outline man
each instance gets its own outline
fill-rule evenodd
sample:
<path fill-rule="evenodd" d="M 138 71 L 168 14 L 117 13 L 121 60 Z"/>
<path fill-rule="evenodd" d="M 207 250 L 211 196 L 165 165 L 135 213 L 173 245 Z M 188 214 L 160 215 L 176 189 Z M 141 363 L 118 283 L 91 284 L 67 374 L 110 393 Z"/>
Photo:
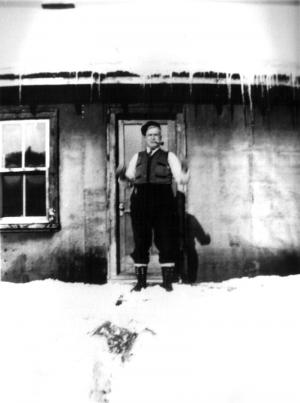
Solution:
<path fill-rule="evenodd" d="M 122 179 L 129 180 L 134 185 L 131 197 L 131 216 L 135 247 L 131 255 L 135 263 L 135 270 L 137 282 L 133 290 L 139 291 L 147 286 L 147 266 L 149 262 L 149 250 L 152 244 L 152 232 L 154 236 L 154 242 L 159 252 L 159 259 L 162 269 L 163 287 L 168 291 L 172 291 L 172 282 L 176 253 L 176 206 L 172 186 L 172 178 L 179 184 L 186 184 L 190 175 L 185 163 L 181 163 L 175 154 L 161 149 L 162 139 L 160 124 L 154 121 L 149 121 L 142 126 L 141 130 L 146 142 L 146 150 L 135 154 L 129 162 L 128 168 L 118 168 L 117 175 Z"/>

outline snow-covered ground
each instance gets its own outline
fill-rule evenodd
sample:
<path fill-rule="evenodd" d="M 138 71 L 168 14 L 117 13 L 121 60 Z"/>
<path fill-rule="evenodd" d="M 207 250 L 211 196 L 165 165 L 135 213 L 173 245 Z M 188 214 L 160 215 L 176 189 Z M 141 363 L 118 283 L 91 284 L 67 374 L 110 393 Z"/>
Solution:
<path fill-rule="evenodd" d="M 0 402 L 7 403 L 84 403 L 98 402 L 121 403 L 178 403 L 300 403 L 299 377 L 300 371 L 300 321 L 299 317 L 300 295 L 300 275 L 280 278 L 279 276 L 236 279 L 220 283 L 208 283 L 195 286 L 175 285 L 173 293 L 168 293 L 158 286 L 150 287 L 140 293 L 130 293 L 130 285 L 100 285 L 68 284 L 53 280 L 37 281 L 24 284 L 0 283 L 0 343 L 1 347 L 0 368 Z M 127 331 L 133 342 L 132 347 L 124 342 Z M 106 332 L 107 338 L 98 334 Z"/>

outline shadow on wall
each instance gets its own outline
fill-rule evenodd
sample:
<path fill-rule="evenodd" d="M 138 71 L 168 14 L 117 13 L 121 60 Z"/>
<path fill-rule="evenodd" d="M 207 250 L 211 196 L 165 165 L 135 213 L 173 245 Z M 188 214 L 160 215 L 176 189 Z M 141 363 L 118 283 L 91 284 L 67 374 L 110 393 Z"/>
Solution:
<path fill-rule="evenodd" d="M 300 256 L 298 252 L 291 250 L 268 251 L 263 249 L 258 254 L 258 259 L 259 271 L 258 275 L 273 275 L 286 276 L 291 275 L 300 274 Z"/>
<path fill-rule="evenodd" d="M 74 248 L 70 250 L 55 250 L 46 256 L 38 257 L 35 259 L 23 253 L 15 258 L 7 271 L 3 273 L 2 280 L 14 282 L 25 282 L 50 278 L 56 279 L 67 282 L 79 282 L 95 284 L 102 284 L 106 282 L 107 272 L 107 262 L 102 248 L 99 247 L 95 248 L 90 248 L 86 253 Z"/>
<path fill-rule="evenodd" d="M 230 241 L 229 248 L 220 250 L 211 248 L 203 253 L 201 268 L 199 262 L 199 250 L 197 251 L 196 246 L 197 242 L 203 246 L 211 244 L 211 237 L 204 229 L 195 216 L 185 211 L 185 195 L 178 191 L 177 196 L 177 212 L 178 216 L 177 229 L 178 244 L 177 248 L 178 252 L 176 263 L 176 272 L 174 282 L 181 278 L 183 283 L 194 283 L 198 281 L 207 282 L 211 281 L 216 282 L 227 280 L 231 278 L 248 277 L 254 277 L 260 275 L 273 275 L 284 276 L 300 274 L 300 251 L 291 249 L 282 249 L 260 248 L 253 245 L 242 239 L 234 243 Z"/>
<path fill-rule="evenodd" d="M 15 258 L 11 265 L 9 269 L 3 273 L 2 272 L 1 281 L 8 281 L 18 283 L 24 283 L 30 281 L 30 277 L 26 271 L 27 262 L 27 258 L 26 254 L 21 254 L 16 258 Z"/>
<path fill-rule="evenodd" d="M 181 192 L 177 192 L 176 199 L 177 199 L 178 229 L 178 256 L 176 262 L 176 270 L 175 281 L 180 277 L 183 283 L 195 283 L 197 280 L 199 261 L 198 254 L 196 248 L 196 241 L 198 241 L 200 245 L 209 245 L 211 241 L 211 238 L 209 234 L 205 232 L 202 226 L 196 218 L 196 217 L 185 211 L 185 195 Z"/>
<path fill-rule="evenodd" d="M 241 238 L 234 241 L 230 240 L 229 244 L 231 251 L 231 255 L 235 262 L 235 266 L 240 268 L 238 275 L 232 275 L 229 277 L 240 277 L 245 276 L 250 277 L 254 277 L 258 275 L 273 275 L 284 276 L 300 274 L 300 251 L 294 247 L 279 248 L 261 247 L 257 246 L 242 238 Z M 232 274 L 235 274 L 234 269 Z"/>
<path fill-rule="evenodd" d="M 74 249 L 65 253 L 60 251 L 57 255 L 57 264 L 58 268 L 57 277 L 60 280 L 68 282 L 81 282 L 93 284 L 102 284 L 106 282 L 107 274 L 107 260 L 101 247 L 89 248 L 86 253 L 83 253 L 79 250 Z"/>
<path fill-rule="evenodd" d="M 212 248 L 203 260 L 200 275 L 200 281 L 212 281 L 216 282 L 223 281 L 233 278 L 249 277 L 253 277 L 266 275 L 271 276 L 271 275 L 284 276 L 300 274 L 300 255 L 299 251 L 290 249 L 275 249 L 257 247 L 241 241 L 238 245 L 232 246 L 226 250 L 220 250 Z"/>

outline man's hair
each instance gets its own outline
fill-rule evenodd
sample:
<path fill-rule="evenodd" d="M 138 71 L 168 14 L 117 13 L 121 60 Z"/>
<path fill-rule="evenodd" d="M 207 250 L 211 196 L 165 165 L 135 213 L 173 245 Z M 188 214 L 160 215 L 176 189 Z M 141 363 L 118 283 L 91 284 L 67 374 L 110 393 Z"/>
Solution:
<path fill-rule="evenodd" d="M 155 127 L 159 129 L 160 131 L 161 129 L 161 127 L 159 123 L 155 121 L 147 121 L 146 123 L 142 125 L 141 130 L 142 135 L 145 136 L 147 132 L 147 130 L 151 127 Z"/>

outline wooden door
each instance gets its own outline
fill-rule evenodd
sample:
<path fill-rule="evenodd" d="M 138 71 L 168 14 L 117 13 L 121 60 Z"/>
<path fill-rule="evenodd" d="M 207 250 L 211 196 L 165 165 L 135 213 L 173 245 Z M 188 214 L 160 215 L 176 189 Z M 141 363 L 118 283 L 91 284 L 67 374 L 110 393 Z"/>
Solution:
<path fill-rule="evenodd" d="M 118 186 L 118 193 L 117 197 L 118 203 L 117 209 L 118 247 L 118 258 L 119 266 L 118 270 L 119 274 L 134 273 L 134 263 L 130 255 L 134 247 L 133 237 L 130 214 L 130 196 L 133 189 L 128 184 L 120 183 Z M 145 149 L 145 139 L 141 132 L 141 127 L 145 122 L 145 120 L 118 120 L 118 162 L 127 166 L 132 156 L 136 153 Z M 175 120 L 155 120 L 161 124 L 162 134 L 162 140 L 164 144 L 162 148 L 176 153 Z M 151 254 L 150 263 L 148 269 L 150 276 L 160 273 L 160 266 L 158 262 L 158 255 L 157 250 L 153 244 L 150 252 Z"/>

